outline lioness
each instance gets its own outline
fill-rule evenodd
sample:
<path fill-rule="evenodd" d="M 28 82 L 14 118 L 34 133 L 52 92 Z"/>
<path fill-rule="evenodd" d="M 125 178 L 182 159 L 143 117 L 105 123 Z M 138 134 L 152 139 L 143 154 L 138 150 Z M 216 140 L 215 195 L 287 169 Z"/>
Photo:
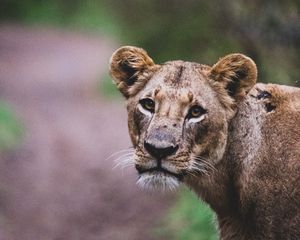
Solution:
<path fill-rule="evenodd" d="M 127 103 L 129 132 L 135 150 L 134 161 L 139 174 L 138 185 L 150 189 L 175 189 L 181 181 L 193 189 L 216 213 L 219 226 L 221 239 L 251 239 L 255 240 L 278 239 L 300 239 L 300 88 L 268 84 L 255 84 L 257 79 L 257 69 L 255 63 L 247 56 L 240 54 L 230 54 L 221 59 L 212 67 L 196 63 L 180 61 L 172 61 L 159 65 L 155 64 L 143 49 L 135 47 L 125 46 L 113 53 L 110 63 L 110 73 L 121 93 L 125 96 Z"/>

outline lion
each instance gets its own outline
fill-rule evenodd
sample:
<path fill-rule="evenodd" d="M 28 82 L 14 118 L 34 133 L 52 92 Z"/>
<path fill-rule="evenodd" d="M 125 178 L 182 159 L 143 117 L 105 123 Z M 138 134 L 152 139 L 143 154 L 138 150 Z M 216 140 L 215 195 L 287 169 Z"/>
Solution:
<path fill-rule="evenodd" d="M 300 239 L 300 88 L 269 84 L 256 84 L 257 76 L 257 67 L 253 60 L 242 54 L 236 53 L 225 56 L 212 66 L 186 61 L 170 61 L 163 64 L 155 64 L 144 49 L 130 46 L 124 46 L 115 51 L 110 59 L 110 73 L 117 87 L 126 99 L 129 132 L 135 152 L 133 158 L 139 176 L 137 184 L 143 188 L 154 190 L 161 189 L 175 189 L 183 182 L 212 208 L 216 215 L 220 236 L 222 240 L 243 239 L 263 240 L 270 239 Z"/>

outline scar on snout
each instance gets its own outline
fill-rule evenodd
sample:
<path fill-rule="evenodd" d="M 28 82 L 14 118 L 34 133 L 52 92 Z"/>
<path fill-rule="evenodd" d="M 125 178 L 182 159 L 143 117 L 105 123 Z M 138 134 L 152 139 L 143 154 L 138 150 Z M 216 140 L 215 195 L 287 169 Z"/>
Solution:
<path fill-rule="evenodd" d="M 154 92 L 154 96 L 156 96 L 159 92 L 161 89 L 160 88 L 156 88 Z"/>
<path fill-rule="evenodd" d="M 189 102 L 192 102 L 193 98 L 194 97 L 192 92 L 189 92 L 188 95 Z"/>

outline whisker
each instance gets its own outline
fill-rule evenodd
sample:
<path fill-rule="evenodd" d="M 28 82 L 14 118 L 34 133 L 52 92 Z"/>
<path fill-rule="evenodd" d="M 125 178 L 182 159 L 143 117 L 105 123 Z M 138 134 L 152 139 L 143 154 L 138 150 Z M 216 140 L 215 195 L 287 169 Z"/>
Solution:
<path fill-rule="evenodd" d="M 189 169 L 186 173 L 192 176 L 193 177 L 197 177 L 195 173 L 196 172 L 194 172 L 190 170 Z"/>
<path fill-rule="evenodd" d="M 199 171 L 201 173 L 208 175 L 209 172 L 205 169 L 205 165 L 199 165 L 197 169 L 197 171 Z"/>
<path fill-rule="evenodd" d="M 107 161 L 115 156 L 119 154 L 128 152 L 128 153 L 136 151 L 132 148 L 132 147 L 128 149 L 126 149 L 120 150 L 112 154 L 104 160 Z"/>
<path fill-rule="evenodd" d="M 125 167 L 134 165 L 134 163 L 132 159 L 133 158 L 126 158 L 121 161 L 115 164 L 113 168 L 121 167 Z"/>
<path fill-rule="evenodd" d="M 201 173 L 208 176 L 210 171 L 214 171 L 215 170 L 214 166 L 210 163 L 208 159 L 205 159 L 201 157 L 197 156 L 198 157 L 194 157 L 193 161 L 190 167 L 189 172 L 193 177 L 196 171 L 196 173 Z M 192 175 L 191 173 L 192 171 Z"/>
<path fill-rule="evenodd" d="M 134 151 L 133 151 L 129 153 L 127 152 L 126 152 L 122 155 L 118 157 L 118 158 L 114 160 L 115 164 L 114 163 L 113 169 L 120 167 L 122 169 L 124 169 L 128 167 L 134 166 L 134 160 L 133 155 L 134 157 Z"/>
<path fill-rule="evenodd" d="M 122 154 L 124 155 L 120 156 L 114 160 L 112 161 L 117 162 L 120 160 L 122 160 L 122 158 L 125 158 L 130 156 L 134 156 L 134 153 L 125 153 L 127 154 Z"/>
<path fill-rule="evenodd" d="M 121 159 L 128 156 L 133 156 L 134 154 L 134 152 L 130 153 L 125 153 L 114 160 L 114 162 L 117 162 Z"/>
<path fill-rule="evenodd" d="M 203 158 L 204 157 L 195 157 L 194 159 L 197 163 L 200 162 L 206 167 L 211 170 L 214 171 L 217 169 L 212 165 L 211 160 Z"/>
<path fill-rule="evenodd" d="M 119 168 L 123 169 L 134 166 L 134 163 L 132 159 L 130 158 L 126 159 L 125 158 L 123 162 L 120 162 L 113 167 L 113 169 L 117 168 L 121 167 Z"/>

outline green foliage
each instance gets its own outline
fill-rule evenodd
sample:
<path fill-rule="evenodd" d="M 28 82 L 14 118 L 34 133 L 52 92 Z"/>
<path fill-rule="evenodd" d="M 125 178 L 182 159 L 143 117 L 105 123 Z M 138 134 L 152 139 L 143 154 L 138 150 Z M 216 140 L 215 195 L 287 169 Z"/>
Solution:
<path fill-rule="evenodd" d="M 170 210 L 165 222 L 166 228 L 159 230 L 157 234 L 163 239 L 186 240 L 214 240 L 218 239 L 216 230 L 214 222 L 214 215 L 210 208 L 195 196 L 192 192 L 185 189 L 185 190 L 181 192 L 177 201 L 174 206 Z"/>
<path fill-rule="evenodd" d="M 99 0 L 93 1 L 89 0 L 85 1 L 75 0 L 53 0 L 49 1 L 31 0 L 26 0 L 22 1 L 16 0 L 4 0 L 0 9 L 0 20 L 8 20 L 19 21 L 31 24 L 50 25 L 56 25 L 73 29 L 85 30 L 113 36 L 120 39 L 120 31 L 118 21 L 118 17 L 110 7 L 109 4 L 104 1 Z"/>
<path fill-rule="evenodd" d="M 30 23 L 49 24 L 62 26 L 74 29 L 80 29 L 99 32 L 113 36 L 125 45 L 135 45 L 145 48 L 154 59 L 158 63 L 174 59 L 180 59 L 194 61 L 209 64 L 215 63 L 219 57 L 232 52 L 242 52 L 253 58 L 258 65 L 260 82 L 272 82 L 300 86 L 298 79 L 300 74 L 298 65 L 300 53 L 299 36 L 300 36 L 299 15 L 300 2 L 295 0 L 277 1 L 271 1 L 265 0 L 252 2 L 223 0 L 224 1 L 190 0 L 183 1 L 177 0 L 126 0 L 122 1 L 116 0 L 54 0 L 50 1 L 30 0 L 4 0 L 0 9 L 0 20 L 15 20 Z"/>
<path fill-rule="evenodd" d="M 177 0 L 167 0 L 163 1 L 157 0 L 148 1 L 132 0 L 122 1 L 110 0 L 111 5 L 120 17 L 123 40 L 127 44 L 138 45 L 146 49 L 153 58 L 158 62 L 174 59 L 192 60 L 203 63 L 212 64 L 216 62 L 219 57 L 232 52 L 240 52 L 252 57 L 259 67 L 259 82 L 274 82 L 291 85 L 300 86 L 296 81 L 299 77 L 299 63 L 300 49 L 299 44 L 300 28 L 299 14 L 300 2 L 292 0 L 271 2 L 267 0 L 251 2 L 244 1 L 216 0 L 209 1 L 203 0 L 196 1 L 192 0 L 181 1 Z"/>
<path fill-rule="evenodd" d="M 116 85 L 113 82 L 107 72 L 106 74 L 101 77 L 101 80 L 99 84 L 100 91 L 101 95 L 107 98 L 114 99 L 118 99 L 122 96 L 121 95 L 117 89 Z"/>
<path fill-rule="evenodd" d="M 22 135 L 22 128 L 20 124 L 16 119 L 14 115 L 7 105 L 1 102 L 0 103 L 0 153 L 4 151 L 9 150 L 15 147 L 18 143 Z"/>

